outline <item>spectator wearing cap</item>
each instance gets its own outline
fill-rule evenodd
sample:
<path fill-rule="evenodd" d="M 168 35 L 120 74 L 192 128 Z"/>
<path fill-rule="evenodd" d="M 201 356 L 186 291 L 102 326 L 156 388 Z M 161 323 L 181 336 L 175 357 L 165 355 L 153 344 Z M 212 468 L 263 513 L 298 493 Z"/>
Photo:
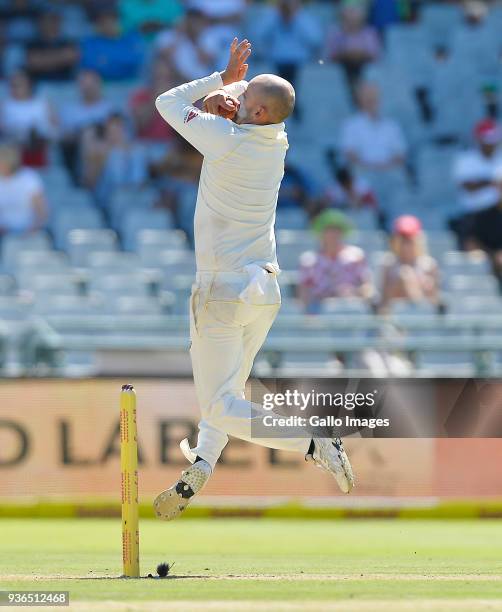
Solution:
<path fill-rule="evenodd" d="M 144 58 L 144 46 L 140 35 L 134 31 L 122 33 L 117 12 L 109 8 L 99 11 L 95 22 L 96 34 L 85 38 L 81 43 L 81 68 L 92 70 L 100 74 L 103 79 L 113 81 L 133 79 L 137 77 Z"/>
<path fill-rule="evenodd" d="M 42 13 L 38 20 L 38 36 L 26 46 L 26 67 L 30 75 L 34 80 L 53 81 L 67 81 L 73 77 L 74 70 L 79 60 L 79 53 L 76 43 L 61 35 L 61 18 L 58 12 L 54 10 Z"/>
<path fill-rule="evenodd" d="M 346 244 L 345 240 L 347 236 L 353 229 L 349 219 L 339 211 L 328 210 L 323 212 L 314 219 L 312 226 L 313 230 L 320 236 L 321 247 L 318 253 L 310 251 L 303 254 L 300 259 L 299 284 L 299 297 L 303 303 L 307 312 L 312 314 L 318 312 L 322 300 L 328 298 L 341 298 L 356 297 L 370 300 L 373 293 L 373 288 L 371 276 L 363 250 L 356 246 Z"/>
<path fill-rule="evenodd" d="M 300 0 L 279 0 L 276 7 L 271 12 L 270 17 L 263 25 L 260 35 L 267 48 L 267 57 L 276 65 L 276 70 L 280 76 L 295 84 L 298 68 L 313 58 L 315 53 L 319 50 L 322 44 L 322 32 L 319 24 L 312 15 L 303 9 Z"/>
<path fill-rule="evenodd" d="M 502 211 L 501 207 L 502 155 L 499 146 L 502 136 L 501 126 L 491 119 L 480 121 L 475 127 L 474 135 L 477 146 L 460 154 L 455 161 L 453 169 L 453 176 L 458 188 L 459 197 L 460 215 L 452 221 L 452 227 L 458 234 L 462 247 L 467 250 L 482 248 L 491 253 L 499 251 L 502 247 Z"/>
<path fill-rule="evenodd" d="M 437 263 L 427 252 L 425 238 L 420 221 L 417 217 L 410 215 L 404 215 L 397 218 L 394 223 L 391 239 L 391 251 L 386 256 L 382 267 L 380 308 L 384 312 L 394 300 L 403 300 L 411 302 L 429 302 L 437 305 L 439 301 L 439 275 Z"/>
<path fill-rule="evenodd" d="M 0 145 L 0 235 L 7 233 L 24 233 L 36 230 L 43 226 L 47 218 L 47 208 L 41 179 L 33 169 L 22 167 L 20 151 L 18 145 L 5 143 Z"/>
<path fill-rule="evenodd" d="M 327 57 L 333 61 L 340 63 L 346 73 L 348 83 L 352 91 L 360 76 L 365 65 L 378 59 L 381 52 L 381 44 L 376 30 L 366 22 L 366 16 L 363 6 L 351 3 L 344 6 L 341 11 L 340 25 L 333 28 L 328 35 L 326 53 Z"/>

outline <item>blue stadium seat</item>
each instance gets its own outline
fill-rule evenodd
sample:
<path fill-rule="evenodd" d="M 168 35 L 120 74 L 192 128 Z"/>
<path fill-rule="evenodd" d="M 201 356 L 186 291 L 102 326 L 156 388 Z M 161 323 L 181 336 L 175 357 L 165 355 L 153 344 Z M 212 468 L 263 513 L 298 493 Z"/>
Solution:
<path fill-rule="evenodd" d="M 293 208 L 289 209 L 277 209 L 275 225 L 276 229 L 280 229 L 299 230 L 307 228 L 308 224 L 308 215 L 303 209 L 297 208 Z"/>
<path fill-rule="evenodd" d="M 69 206 L 59 210 L 50 223 L 54 238 L 56 248 L 64 250 L 68 248 L 68 235 L 71 230 L 78 229 L 99 229 L 104 227 L 104 221 L 102 213 L 98 208 L 89 206 Z"/>
<path fill-rule="evenodd" d="M 76 266 L 86 266 L 88 257 L 91 252 L 98 251 L 116 251 L 118 248 L 118 240 L 117 235 L 113 230 L 107 229 L 76 229 L 68 232 L 67 249 L 72 264 Z"/>
<path fill-rule="evenodd" d="M 175 228 L 174 218 L 171 212 L 167 210 L 155 209 L 145 209 L 139 208 L 126 211 L 120 225 L 120 230 L 122 238 L 122 242 L 125 250 L 132 251 L 137 250 L 137 240 L 139 232 L 146 229 L 155 230 L 167 230 Z"/>

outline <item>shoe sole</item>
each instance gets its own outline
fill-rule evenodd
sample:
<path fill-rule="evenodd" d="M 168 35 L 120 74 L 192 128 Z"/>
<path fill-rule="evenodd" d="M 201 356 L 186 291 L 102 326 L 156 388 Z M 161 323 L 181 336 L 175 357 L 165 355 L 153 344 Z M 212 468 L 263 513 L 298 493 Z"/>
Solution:
<path fill-rule="evenodd" d="M 159 494 L 154 501 L 153 506 L 157 518 L 164 521 L 170 521 L 175 519 L 181 515 L 191 500 L 180 497 L 176 490 L 176 484 Z"/>
<path fill-rule="evenodd" d="M 352 468 L 350 462 L 344 448 L 343 450 L 338 450 L 338 454 L 343 470 L 343 474 L 337 474 L 335 471 L 335 478 L 339 487 L 343 493 L 348 494 L 354 487 L 355 481 Z"/>

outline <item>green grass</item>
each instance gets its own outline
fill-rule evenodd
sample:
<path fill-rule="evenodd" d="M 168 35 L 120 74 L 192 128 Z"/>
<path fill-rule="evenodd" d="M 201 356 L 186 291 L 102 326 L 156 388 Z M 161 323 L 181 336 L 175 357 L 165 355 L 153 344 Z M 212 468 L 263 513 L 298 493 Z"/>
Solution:
<path fill-rule="evenodd" d="M 336 601 L 421 600 L 492 600 L 489 610 L 502 609 L 502 582 L 495 577 L 502 575 L 502 520 L 471 521 L 319 521 L 251 519 L 183 520 L 167 524 L 146 520 L 141 522 L 141 574 L 154 573 L 159 561 L 176 562 L 173 575 L 203 577 L 174 580 L 116 580 L 88 579 L 94 577 L 117 577 L 121 572 L 120 520 L 111 519 L 2 519 L 0 523 L 0 589 L 49 589 L 70 590 L 72 600 L 155 601 L 165 600 L 218 601 L 226 600 L 297 601 L 319 602 Z M 283 579 L 259 579 L 260 574 Z M 250 576 L 240 581 L 229 575 Z"/>

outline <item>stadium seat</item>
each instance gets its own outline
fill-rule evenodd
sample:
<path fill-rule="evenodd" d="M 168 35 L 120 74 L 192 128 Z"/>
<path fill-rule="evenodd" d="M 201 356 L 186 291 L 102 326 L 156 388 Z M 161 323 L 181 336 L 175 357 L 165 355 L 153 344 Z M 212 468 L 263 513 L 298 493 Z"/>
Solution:
<path fill-rule="evenodd" d="M 104 303 L 99 299 L 93 296 L 89 297 L 83 296 L 68 296 L 48 295 L 35 298 L 32 310 L 34 314 L 42 316 L 68 315 L 81 316 L 87 316 L 101 314 L 105 312 Z"/>
<path fill-rule="evenodd" d="M 35 294 L 37 297 L 43 295 L 65 295 L 76 296 L 81 293 L 81 289 L 79 277 L 73 271 L 61 272 L 56 272 L 51 274 L 47 274 L 45 268 L 41 273 L 37 270 L 21 273 L 17 277 L 17 283 L 20 291 L 24 291 Z"/>
<path fill-rule="evenodd" d="M 16 275 L 26 273 L 38 274 L 42 269 L 44 273 L 63 273 L 68 271 L 70 267 L 70 263 L 66 254 L 60 252 L 44 250 L 27 250 L 19 253 L 13 265 L 13 269 Z"/>
<path fill-rule="evenodd" d="M 147 296 L 151 294 L 151 289 L 148 284 L 145 275 L 140 272 L 133 273 L 111 274 L 102 274 L 96 273 L 90 276 L 87 287 L 89 293 L 97 293 L 115 296 L 123 295 L 124 296 Z"/>
<path fill-rule="evenodd" d="M 23 321 L 27 319 L 31 313 L 32 309 L 32 300 L 27 296 L 0 296 L 0 321 L 17 322 Z"/>
<path fill-rule="evenodd" d="M 16 283 L 13 277 L 9 275 L 5 274 L 0 274 L 0 296 L 10 296 L 14 294 L 16 289 Z"/>
<path fill-rule="evenodd" d="M 118 242 L 117 235 L 112 229 L 77 229 L 69 231 L 67 241 L 67 251 L 71 261 L 74 266 L 86 266 L 89 254 L 96 251 L 116 251 L 118 247 Z"/>
<path fill-rule="evenodd" d="M 68 235 L 71 230 L 78 229 L 99 229 L 104 227 L 104 221 L 102 213 L 97 207 L 85 206 L 70 206 L 59 210 L 50 225 L 53 232 L 55 244 L 56 248 L 66 250 L 68 247 Z"/>
<path fill-rule="evenodd" d="M 155 205 L 158 195 L 156 190 L 148 188 L 122 188 L 115 190 L 108 204 L 108 210 L 111 220 L 111 224 L 114 229 L 120 229 L 122 221 L 124 217 L 124 213 L 131 210 L 144 209 L 151 209 Z"/>
<path fill-rule="evenodd" d="M 131 253 L 104 251 L 97 251 L 89 254 L 88 260 L 88 268 L 96 270 L 96 273 L 104 274 L 105 273 L 132 273 L 140 269 L 141 265 L 139 258 L 136 254 Z"/>
<path fill-rule="evenodd" d="M 112 313 L 133 315 L 159 315 L 163 314 L 163 310 L 161 302 L 156 298 L 149 296 L 140 296 L 136 295 L 132 296 L 117 296 L 116 298 L 112 298 L 108 295 L 106 295 L 105 309 L 108 313 Z"/>
<path fill-rule="evenodd" d="M 289 209 L 278 209 L 276 215 L 275 227 L 278 229 L 283 229 L 298 230 L 305 229 L 308 225 L 308 215 L 303 209 L 297 208 L 293 208 Z"/>
<path fill-rule="evenodd" d="M 332 315 L 354 316 L 361 315 L 370 314 L 371 310 L 370 306 L 366 300 L 355 298 L 329 298 L 323 300 L 321 304 L 321 314 Z"/>
<path fill-rule="evenodd" d="M 494 296 L 499 295 L 500 292 L 498 280 L 492 275 L 453 275 L 446 278 L 445 289 L 449 292 L 464 296 L 465 295 Z"/>
<path fill-rule="evenodd" d="M 137 237 L 139 232 L 146 229 L 159 230 L 164 230 L 173 229 L 175 225 L 172 213 L 166 210 L 154 209 L 155 210 L 138 208 L 125 211 L 124 216 L 119 225 L 124 249 L 128 251 L 137 251 Z"/>
<path fill-rule="evenodd" d="M 460 274 L 477 276 L 486 274 L 491 272 L 491 266 L 488 257 L 482 251 L 470 252 L 452 251 L 444 254 L 441 262 L 445 275 Z"/>
<path fill-rule="evenodd" d="M 33 250 L 42 251 L 51 249 L 51 241 L 46 231 L 39 231 L 31 234 L 24 235 L 8 234 L 3 237 L 1 243 L 1 260 L 0 264 L 8 269 L 14 265 L 20 252 L 28 250 Z"/>
<path fill-rule="evenodd" d="M 466 295 L 460 299 L 456 296 L 451 297 L 448 301 L 448 313 L 459 315 L 494 314 L 502 314 L 502 297 L 493 295 Z"/>
<path fill-rule="evenodd" d="M 437 313 L 437 306 L 427 301 L 415 302 L 411 302 L 408 300 L 399 300 L 397 299 L 392 301 L 390 307 L 390 311 L 393 316 L 412 315 L 429 316 Z"/>

